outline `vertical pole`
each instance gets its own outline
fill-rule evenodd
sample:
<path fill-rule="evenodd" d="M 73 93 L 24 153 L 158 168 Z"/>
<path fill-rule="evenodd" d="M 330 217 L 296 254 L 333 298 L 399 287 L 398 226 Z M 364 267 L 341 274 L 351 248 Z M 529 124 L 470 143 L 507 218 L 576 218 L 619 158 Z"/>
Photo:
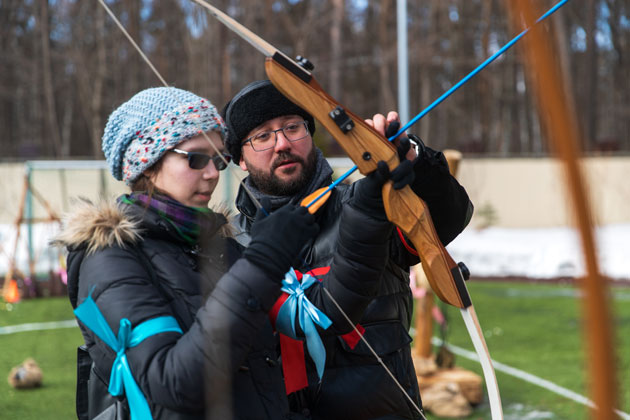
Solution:
<path fill-rule="evenodd" d="M 100 190 L 99 192 L 100 198 L 107 198 L 108 194 L 107 183 L 107 174 L 105 169 L 101 168 L 99 171 L 100 186 Z"/>
<path fill-rule="evenodd" d="M 397 0 L 397 34 L 398 78 L 398 110 L 401 122 L 404 124 L 409 121 L 409 107 L 408 58 L 407 25 L 407 0 Z"/>
<path fill-rule="evenodd" d="M 25 163 L 26 178 L 26 206 L 25 210 L 26 214 L 27 231 L 28 249 L 28 254 L 29 276 L 33 283 L 35 280 L 34 258 L 33 233 L 32 222 L 34 218 L 33 202 L 33 198 L 31 190 L 32 174 L 32 169 L 29 161 Z"/>
<path fill-rule="evenodd" d="M 227 177 L 223 177 L 224 181 L 224 199 L 225 203 L 229 206 L 234 206 L 235 201 L 233 188 L 232 178 L 234 177 L 230 176 L 225 176 Z"/>

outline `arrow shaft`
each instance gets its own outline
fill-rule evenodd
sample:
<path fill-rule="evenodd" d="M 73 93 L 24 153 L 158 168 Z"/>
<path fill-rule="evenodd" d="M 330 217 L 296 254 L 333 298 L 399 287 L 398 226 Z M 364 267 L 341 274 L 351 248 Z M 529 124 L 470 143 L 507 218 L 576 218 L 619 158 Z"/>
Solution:
<path fill-rule="evenodd" d="M 551 15 L 570 0 L 562 0 L 537 19 L 535 24 L 525 29 L 477 67 L 463 78 L 457 83 L 445 92 L 400 129 L 396 134 L 387 139 L 391 142 L 439 105 L 446 99 L 470 80 L 509 49 L 525 35 L 537 24 L 541 22 Z M 345 179 L 358 169 L 356 165 L 341 176 Z M 334 188 L 334 186 L 331 185 L 330 189 Z"/>

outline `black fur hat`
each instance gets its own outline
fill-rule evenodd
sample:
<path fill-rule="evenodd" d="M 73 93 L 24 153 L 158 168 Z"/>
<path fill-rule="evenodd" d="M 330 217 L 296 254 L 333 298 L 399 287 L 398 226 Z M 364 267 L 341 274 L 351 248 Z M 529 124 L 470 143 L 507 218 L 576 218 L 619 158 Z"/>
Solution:
<path fill-rule="evenodd" d="M 308 124 L 308 128 L 311 135 L 315 132 L 315 125 L 313 117 L 307 112 L 289 100 L 275 88 L 269 80 L 260 80 L 248 84 L 225 105 L 222 111 L 222 115 L 227 127 L 227 136 L 225 140 L 225 145 L 233 158 L 233 162 L 238 165 L 241 158 L 241 144 L 250 131 L 269 120 L 282 116 L 295 114 L 303 117 Z"/>

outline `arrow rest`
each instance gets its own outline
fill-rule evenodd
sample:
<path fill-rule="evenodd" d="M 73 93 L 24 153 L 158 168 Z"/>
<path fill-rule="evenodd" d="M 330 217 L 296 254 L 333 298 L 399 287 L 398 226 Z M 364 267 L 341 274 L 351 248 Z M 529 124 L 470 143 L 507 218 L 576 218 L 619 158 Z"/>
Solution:
<path fill-rule="evenodd" d="M 314 65 L 307 58 L 300 55 L 299 55 L 297 56 L 296 57 L 296 62 L 302 67 L 310 72 L 314 69 Z"/>
<path fill-rule="evenodd" d="M 459 268 L 463 278 L 465 279 L 463 280 L 468 280 L 470 277 L 470 272 L 467 266 L 462 262 L 458 262 L 457 265 Z"/>

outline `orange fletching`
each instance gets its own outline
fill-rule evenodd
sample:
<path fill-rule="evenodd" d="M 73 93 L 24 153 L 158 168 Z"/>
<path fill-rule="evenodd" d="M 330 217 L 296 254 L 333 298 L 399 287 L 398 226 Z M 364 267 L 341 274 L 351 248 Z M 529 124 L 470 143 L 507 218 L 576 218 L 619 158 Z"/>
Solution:
<path fill-rule="evenodd" d="M 311 205 L 308 208 L 309 213 L 314 214 L 327 200 L 331 196 L 331 191 L 328 192 Z M 302 200 L 300 204 L 305 207 L 309 205 L 314 200 L 324 191 L 325 191 L 327 187 L 322 187 L 309 195 Z"/>

